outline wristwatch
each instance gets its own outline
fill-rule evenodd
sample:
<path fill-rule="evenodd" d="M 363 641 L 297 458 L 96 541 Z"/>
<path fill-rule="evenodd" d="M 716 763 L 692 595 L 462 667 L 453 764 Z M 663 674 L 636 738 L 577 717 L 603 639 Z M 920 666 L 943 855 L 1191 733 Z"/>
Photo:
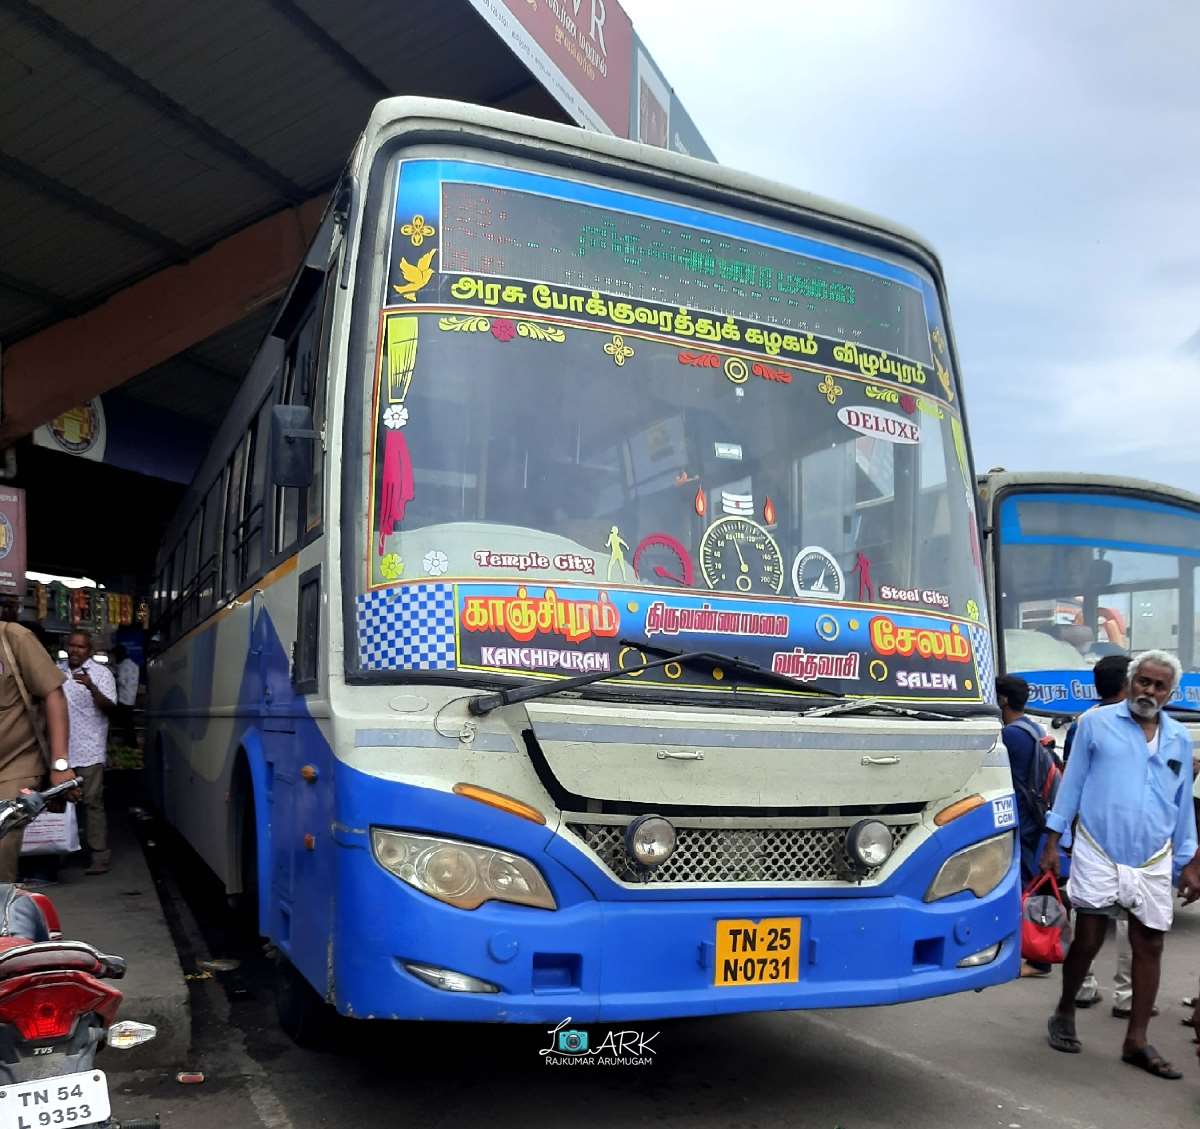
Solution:
<path fill-rule="evenodd" d="M 59 758 L 53 762 L 52 767 L 55 772 L 66 772 L 69 768 L 69 762 L 64 758 Z"/>

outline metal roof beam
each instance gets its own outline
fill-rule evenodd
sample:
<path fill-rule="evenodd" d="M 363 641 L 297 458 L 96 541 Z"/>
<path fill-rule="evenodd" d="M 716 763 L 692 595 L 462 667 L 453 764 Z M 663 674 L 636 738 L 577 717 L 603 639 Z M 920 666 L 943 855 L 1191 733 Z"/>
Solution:
<path fill-rule="evenodd" d="M 178 262 L 186 261 L 192 255 L 188 248 L 154 229 L 43 173 L 19 159 L 0 151 L 0 172 L 20 182 L 30 185 L 43 193 L 92 218 L 124 232 L 129 235 L 162 251 L 172 260 Z"/>
<path fill-rule="evenodd" d="M 394 93 L 386 83 L 340 43 L 322 26 L 307 13 L 290 0 L 268 0 L 277 12 L 340 64 L 345 71 L 363 85 L 376 98 L 387 97 Z"/>
<path fill-rule="evenodd" d="M 327 198 L 321 195 L 296 208 L 286 209 L 232 235 L 182 265 L 168 267 L 115 294 L 103 304 L 18 341 L 6 349 L 2 357 L 3 419 L 0 423 L 0 445 L 11 442 L 76 404 L 105 392 L 193 347 L 284 293 L 320 224 Z"/>
<path fill-rule="evenodd" d="M 0 272 L 0 287 L 39 303 L 57 315 L 62 317 L 71 316 L 79 312 L 79 307 L 66 297 L 46 290 L 36 285 L 15 277 L 4 272 Z"/>
<path fill-rule="evenodd" d="M 56 43 L 66 51 L 99 71 L 166 117 L 186 129 L 273 187 L 292 204 L 301 204 L 309 195 L 304 189 L 129 68 L 27 0 L 0 0 L 0 6 Z"/>
<path fill-rule="evenodd" d="M 226 382 L 240 385 L 245 375 L 232 372 L 227 369 L 208 360 L 199 354 L 194 347 L 177 355 L 180 360 L 214 378 Z"/>

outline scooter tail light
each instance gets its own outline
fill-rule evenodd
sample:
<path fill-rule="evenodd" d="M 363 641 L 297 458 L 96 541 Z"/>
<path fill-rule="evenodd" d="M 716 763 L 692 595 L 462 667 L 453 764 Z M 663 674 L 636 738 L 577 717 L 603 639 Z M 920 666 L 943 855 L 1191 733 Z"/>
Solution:
<path fill-rule="evenodd" d="M 33 974 L 0 982 L 0 1021 L 14 1026 L 24 1040 L 29 1041 L 63 1038 L 70 1034 L 80 1016 L 95 1012 L 108 1027 L 113 1021 L 122 998 L 122 994 L 84 973 L 64 972 L 52 974 Z"/>

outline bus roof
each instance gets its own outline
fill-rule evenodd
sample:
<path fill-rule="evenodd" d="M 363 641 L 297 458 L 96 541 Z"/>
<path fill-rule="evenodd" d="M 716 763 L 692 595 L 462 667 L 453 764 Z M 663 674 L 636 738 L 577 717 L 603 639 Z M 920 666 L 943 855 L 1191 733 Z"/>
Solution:
<path fill-rule="evenodd" d="M 1200 496 L 1176 487 L 1133 477 L 1075 472 L 1047 471 L 1009 471 L 998 469 L 979 476 L 980 484 L 985 485 L 993 498 L 999 490 L 1020 487 L 1079 489 L 1096 488 L 1142 495 L 1156 495 L 1165 500 L 1185 504 L 1200 510 Z"/>

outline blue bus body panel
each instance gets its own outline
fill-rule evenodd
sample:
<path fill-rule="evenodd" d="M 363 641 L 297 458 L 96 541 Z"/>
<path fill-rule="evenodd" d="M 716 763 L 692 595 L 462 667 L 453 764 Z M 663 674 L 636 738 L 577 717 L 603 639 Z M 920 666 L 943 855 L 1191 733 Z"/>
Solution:
<path fill-rule="evenodd" d="M 720 1013 L 889 1004 L 1000 984 L 1018 975 L 1019 867 L 1017 855 L 1005 880 L 984 899 L 965 892 L 928 906 L 921 899 L 938 866 L 954 851 L 997 833 L 990 803 L 958 819 L 921 845 L 885 883 L 868 887 L 817 887 L 792 893 L 775 887 L 630 888 L 619 883 L 587 853 L 543 826 L 456 795 L 368 775 L 338 761 L 303 699 L 291 695 L 283 649 L 266 614 L 259 616 L 259 654 L 248 656 L 242 701 L 260 713 L 243 734 L 255 793 L 264 931 L 316 989 L 343 1013 L 360 1017 L 553 1024 L 569 1014 L 576 1022 L 697 1016 Z M 522 855 L 539 865 L 560 907 L 553 911 L 492 902 L 471 912 L 447 905 L 395 878 L 374 859 L 369 843 L 372 825 L 480 842 Z M 713 984 L 718 919 L 801 918 L 801 965 L 798 983 L 774 986 L 719 988 Z M 465 973 L 499 986 L 496 994 L 454 993 L 432 988 L 404 969 L 406 960 Z M 1000 942 L 999 957 L 981 968 L 958 969 L 958 960 Z M 264 679 L 275 684 L 269 708 L 259 696 Z M 318 771 L 313 783 L 300 778 L 305 763 Z"/>
<path fill-rule="evenodd" d="M 625 890 L 548 829 L 457 796 L 376 779 L 339 764 L 338 901 L 334 947 L 335 996 L 340 1011 L 359 1016 L 456 1021 L 554 1023 L 568 1015 L 576 1022 L 694 1016 L 727 1012 L 887 1004 L 998 984 L 1016 976 L 1019 960 L 1018 860 L 999 887 L 983 899 L 966 892 L 928 906 L 921 899 L 937 867 L 951 852 L 995 833 L 990 804 L 953 822 L 924 844 L 881 888 L 810 890 L 791 896 L 776 888 L 723 890 Z M 556 912 L 491 902 L 470 912 L 440 903 L 390 874 L 372 857 L 368 835 L 371 824 L 440 834 L 500 846 L 530 858 L 540 866 L 560 905 Z M 798 916 L 802 922 L 800 982 L 764 988 L 713 987 L 715 923 L 721 918 L 757 919 Z M 500 987 L 497 994 L 452 993 L 429 987 L 403 968 L 404 961 L 428 964 L 477 977 Z M 997 959 L 981 968 L 957 969 L 957 961 L 999 941 L 1003 946 Z"/>

